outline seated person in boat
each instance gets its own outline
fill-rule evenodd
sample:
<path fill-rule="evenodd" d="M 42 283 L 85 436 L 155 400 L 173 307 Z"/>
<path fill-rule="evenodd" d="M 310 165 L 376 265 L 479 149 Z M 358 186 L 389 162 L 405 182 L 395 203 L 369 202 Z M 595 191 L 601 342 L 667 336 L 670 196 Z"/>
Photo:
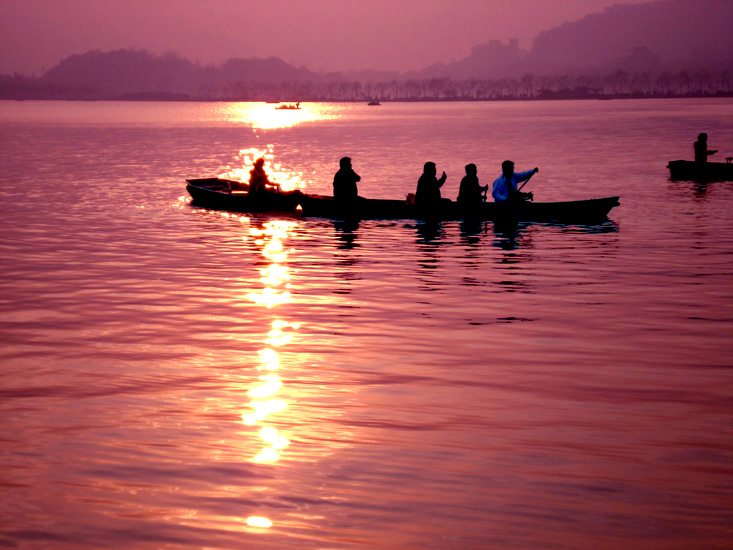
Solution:
<path fill-rule="evenodd" d="M 507 160 L 502 163 L 502 175 L 494 181 L 492 195 L 496 203 L 502 203 L 508 201 L 515 201 L 532 200 L 532 193 L 525 193 L 518 190 L 517 184 L 527 180 L 533 175 L 539 171 L 537 167 L 530 171 L 514 173 L 514 162 Z"/>
<path fill-rule="evenodd" d="M 339 162 L 340 168 L 334 176 L 333 189 L 334 199 L 338 201 L 344 202 L 356 200 L 358 196 L 357 182 L 362 178 L 353 170 L 350 157 L 342 157 Z"/>
<path fill-rule="evenodd" d="M 440 189 L 448 178 L 444 172 L 439 180 L 436 176 L 437 172 L 435 163 L 427 161 L 424 165 L 424 170 L 418 181 L 417 188 L 415 195 L 415 205 L 422 207 L 432 207 L 436 206 L 442 201 Z"/>
<path fill-rule="evenodd" d="M 701 133 L 698 135 L 698 139 L 694 144 L 695 162 L 698 163 L 703 164 L 707 163 L 707 156 L 717 153 L 717 150 L 708 150 L 708 146 L 707 141 L 708 137 L 706 133 Z"/>
<path fill-rule="evenodd" d="M 477 168 L 475 164 L 469 164 L 465 166 L 466 176 L 461 180 L 457 202 L 464 207 L 471 207 L 483 203 L 486 199 L 485 193 L 488 191 L 488 185 L 480 186 L 477 174 Z"/>
<path fill-rule="evenodd" d="M 264 168 L 265 158 L 258 158 L 255 162 L 252 170 L 250 170 L 249 191 L 250 194 L 259 194 L 267 192 L 267 186 L 274 186 L 269 180 Z"/>

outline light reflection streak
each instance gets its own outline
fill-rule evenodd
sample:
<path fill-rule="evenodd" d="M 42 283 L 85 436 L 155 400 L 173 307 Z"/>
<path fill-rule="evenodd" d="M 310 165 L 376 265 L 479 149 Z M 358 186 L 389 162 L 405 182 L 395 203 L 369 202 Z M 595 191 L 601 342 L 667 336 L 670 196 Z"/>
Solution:
<path fill-rule="evenodd" d="M 259 379 L 265 382 L 261 385 L 255 387 L 248 391 L 248 396 L 255 398 L 261 398 L 268 397 L 276 393 L 282 385 L 282 383 L 276 375 L 271 375 L 269 376 L 260 376 Z"/>
<path fill-rule="evenodd" d="M 269 288 L 264 288 L 258 293 L 249 293 L 246 297 L 257 304 L 264 305 L 269 308 L 286 303 L 291 302 L 292 298 L 289 292 L 278 293 L 275 289 Z"/>
<path fill-rule="evenodd" d="M 292 332 L 301 326 L 297 323 L 292 323 L 276 317 L 271 323 L 264 340 L 265 347 L 259 350 L 257 370 L 263 373 L 258 376 L 258 383 L 247 391 L 247 396 L 251 399 L 248 410 L 242 414 L 242 423 L 247 426 L 260 426 L 259 435 L 260 445 L 251 460 L 258 464 L 272 464 L 279 461 L 291 441 L 273 426 L 264 424 L 272 416 L 286 409 L 288 404 L 285 400 L 275 397 L 285 384 L 276 372 L 280 367 L 280 357 L 277 349 L 290 343 L 293 339 Z M 283 243 L 296 223 L 291 221 L 270 221 L 259 227 L 251 227 L 249 234 L 262 256 L 270 263 L 259 271 L 262 288 L 246 294 L 250 301 L 269 310 L 278 306 L 293 301 L 289 290 L 291 275 L 290 269 L 286 264 L 288 256 L 292 251 L 285 248 Z M 273 523 L 268 517 L 252 516 L 247 519 L 247 525 L 254 527 L 270 527 Z"/>
<path fill-rule="evenodd" d="M 279 367 L 279 357 L 277 353 L 273 350 L 266 348 L 258 351 L 259 356 L 261 365 L 257 367 L 259 371 L 265 369 L 268 370 L 277 370 Z"/>
<path fill-rule="evenodd" d="M 272 526 L 272 522 L 267 518 L 255 516 L 250 516 L 252 517 L 247 518 L 247 525 L 254 527 L 259 527 L 268 528 Z"/>

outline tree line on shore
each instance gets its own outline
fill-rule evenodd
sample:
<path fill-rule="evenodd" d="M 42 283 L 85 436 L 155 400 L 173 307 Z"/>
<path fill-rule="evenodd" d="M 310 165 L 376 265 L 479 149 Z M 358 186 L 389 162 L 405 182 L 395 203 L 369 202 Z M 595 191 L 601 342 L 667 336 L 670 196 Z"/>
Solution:
<path fill-rule="evenodd" d="M 133 100 L 267 101 L 467 101 L 623 97 L 723 96 L 732 94 L 729 66 L 716 69 L 677 70 L 651 69 L 638 61 L 646 56 L 640 47 L 620 66 L 550 75 L 527 72 L 520 76 L 474 76 L 484 66 L 490 66 L 489 61 L 474 63 L 474 71 L 463 77 L 453 75 L 405 74 L 386 74 L 368 78 L 332 73 L 315 73 L 304 67 L 295 67 L 278 58 L 256 59 L 232 58 L 220 66 L 203 66 L 172 53 L 159 56 L 144 50 L 93 51 L 68 57 L 39 77 L 0 75 L 0 99 Z"/>
<path fill-rule="evenodd" d="M 586 75 L 536 76 L 529 74 L 519 78 L 453 80 L 449 78 L 436 78 L 416 80 L 396 80 L 373 82 L 281 83 L 269 86 L 241 82 L 228 84 L 218 89 L 205 90 L 200 99 L 228 98 L 249 101 L 280 99 L 294 99 L 332 101 L 362 101 L 376 99 L 387 101 L 462 101 L 621 97 L 654 97 L 727 96 L 731 94 L 731 79 L 728 71 L 718 72 L 705 71 L 689 72 L 635 73 L 619 70 L 607 75 Z"/>
<path fill-rule="evenodd" d="M 480 79 L 473 78 L 461 80 L 442 78 L 372 81 L 323 80 L 319 81 L 304 80 L 273 82 L 233 81 L 202 84 L 193 89 L 177 86 L 175 90 L 168 86 L 121 92 L 98 87 L 61 84 L 42 78 L 27 77 L 20 75 L 0 76 L 0 99 L 120 100 L 259 101 L 368 101 L 376 99 L 383 101 L 467 101 L 649 97 L 727 97 L 731 95 L 731 76 L 729 71 L 675 71 L 634 73 L 623 70 L 617 70 L 607 74 L 567 74 L 556 76 L 537 76 L 528 74 L 520 78 Z"/>

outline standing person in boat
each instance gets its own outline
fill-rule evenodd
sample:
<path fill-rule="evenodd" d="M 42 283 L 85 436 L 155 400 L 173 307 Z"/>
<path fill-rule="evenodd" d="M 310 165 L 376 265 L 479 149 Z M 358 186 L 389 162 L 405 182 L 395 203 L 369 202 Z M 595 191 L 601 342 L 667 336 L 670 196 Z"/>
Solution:
<path fill-rule="evenodd" d="M 698 136 L 698 139 L 694 144 L 695 162 L 701 164 L 707 163 L 707 157 L 716 153 L 717 153 L 717 150 L 708 150 L 708 146 L 707 142 L 708 136 L 706 133 L 700 133 Z"/>
<path fill-rule="evenodd" d="M 342 157 L 339 162 L 340 168 L 334 176 L 333 187 L 334 199 L 341 202 L 355 201 L 358 197 L 357 183 L 362 178 L 353 170 L 350 157 Z"/>
<path fill-rule="evenodd" d="M 266 186 L 268 185 L 272 186 L 264 169 L 265 159 L 261 157 L 256 160 L 252 170 L 250 170 L 249 189 L 250 194 L 260 195 L 267 192 Z"/>
<path fill-rule="evenodd" d="M 540 170 L 536 167 L 530 171 L 514 173 L 514 163 L 508 159 L 502 163 L 502 175 L 494 181 L 492 195 L 496 203 L 503 203 L 509 201 L 515 201 L 532 200 L 532 193 L 525 193 L 518 190 L 517 184 L 525 181 Z"/>
<path fill-rule="evenodd" d="M 473 207 L 485 201 L 485 194 L 488 190 L 488 185 L 480 186 L 477 174 L 477 168 L 475 164 L 469 164 L 465 166 L 466 176 L 461 180 L 457 202 L 464 207 Z"/>
<path fill-rule="evenodd" d="M 444 171 L 440 179 L 436 178 L 437 171 L 435 163 L 427 161 L 424 165 L 424 170 L 418 181 L 415 197 L 415 204 L 422 207 L 433 207 L 438 205 L 442 201 L 440 189 L 447 179 Z"/>

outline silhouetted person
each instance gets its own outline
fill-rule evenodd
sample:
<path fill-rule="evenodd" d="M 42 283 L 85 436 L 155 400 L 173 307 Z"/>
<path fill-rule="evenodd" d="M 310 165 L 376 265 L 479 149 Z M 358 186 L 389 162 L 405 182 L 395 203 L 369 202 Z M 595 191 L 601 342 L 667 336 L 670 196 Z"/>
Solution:
<path fill-rule="evenodd" d="M 266 185 L 272 185 L 264 169 L 264 165 L 265 161 L 264 158 L 258 158 L 255 162 L 253 167 L 250 171 L 249 188 L 249 194 L 259 194 L 267 192 Z"/>
<path fill-rule="evenodd" d="M 537 167 L 529 171 L 517 173 L 514 172 L 514 162 L 507 160 L 502 163 L 502 175 L 494 181 L 492 195 L 496 203 L 502 203 L 508 201 L 519 201 L 532 199 L 532 193 L 525 193 L 518 190 L 517 184 L 526 181 L 533 175 L 539 171 Z"/>
<path fill-rule="evenodd" d="M 415 204 L 424 207 L 433 207 L 438 205 L 442 201 L 440 189 L 448 177 L 444 172 L 439 180 L 436 176 L 437 172 L 435 163 L 431 162 L 424 163 L 424 170 L 418 181 L 415 197 Z"/>
<path fill-rule="evenodd" d="M 485 201 L 485 197 L 484 193 L 488 191 L 488 185 L 484 186 L 480 186 L 477 174 L 477 168 L 475 164 L 469 164 L 465 166 L 466 175 L 461 181 L 457 201 L 461 206 L 468 207 L 475 206 Z"/>
<path fill-rule="evenodd" d="M 707 157 L 716 153 L 718 150 L 708 150 L 707 141 L 708 137 L 706 133 L 700 133 L 698 136 L 698 139 L 694 144 L 695 162 L 703 164 L 707 163 Z"/>
<path fill-rule="evenodd" d="M 340 201 L 355 201 L 358 196 L 357 182 L 359 182 L 361 178 L 352 168 L 350 157 L 342 157 L 339 162 L 340 168 L 334 176 L 333 189 L 334 199 Z"/>

